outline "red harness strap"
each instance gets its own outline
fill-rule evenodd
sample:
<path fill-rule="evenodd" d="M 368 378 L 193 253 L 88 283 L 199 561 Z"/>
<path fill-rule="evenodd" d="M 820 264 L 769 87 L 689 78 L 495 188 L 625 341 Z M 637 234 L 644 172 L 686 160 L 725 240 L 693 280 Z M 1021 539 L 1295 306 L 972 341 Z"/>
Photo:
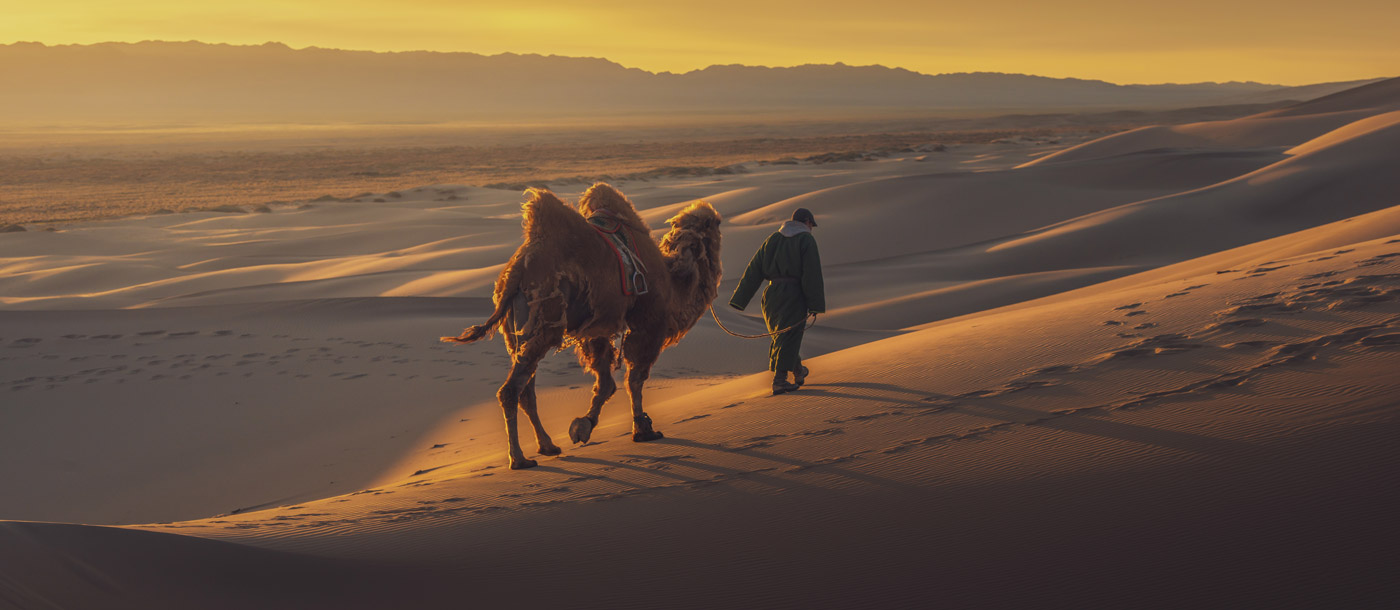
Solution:
<path fill-rule="evenodd" d="M 645 267 L 637 257 L 629 233 L 621 230 L 623 223 L 607 210 L 600 210 L 586 220 L 600 235 L 614 253 L 617 260 L 623 294 L 629 296 L 645 294 L 648 292 L 644 273 Z M 632 269 L 631 277 L 629 278 L 629 262 Z"/>

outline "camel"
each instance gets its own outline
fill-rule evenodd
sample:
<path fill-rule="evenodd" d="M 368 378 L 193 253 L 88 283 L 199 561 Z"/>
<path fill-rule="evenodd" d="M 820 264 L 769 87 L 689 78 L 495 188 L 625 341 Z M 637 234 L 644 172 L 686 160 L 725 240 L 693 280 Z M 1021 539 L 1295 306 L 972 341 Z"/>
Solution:
<path fill-rule="evenodd" d="M 483 338 L 499 327 L 512 361 L 510 373 L 496 395 L 503 409 L 509 445 L 508 453 L 510 469 L 531 468 L 538 463 L 524 456 L 517 435 L 517 409 L 524 411 L 533 426 L 540 455 L 551 456 L 562 453 L 544 429 L 537 412 L 534 375 L 539 361 L 546 355 L 572 342 L 580 364 L 596 377 L 589 411 L 571 423 L 569 437 L 576 444 L 588 443 L 605 402 L 618 390 L 612 374 L 619 366 L 619 350 L 613 339 L 621 334 L 621 358 L 627 365 L 626 377 L 633 418 L 633 442 L 644 442 L 663 438 L 643 409 L 642 388 L 661 352 L 684 337 L 716 298 L 721 275 L 719 214 L 707 201 L 692 203 L 666 222 L 671 226 L 658 245 L 651 237 L 649 228 L 626 197 L 610 185 L 596 183 L 580 197 L 576 211 L 546 189 L 529 189 L 523 206 L 524 240 L 498 277 L 494 291 L 494 311 L 487 320 L 455 337 L 442 337 L 443 342 L 470 343 Z M 610 217 L 630 239 L 641 266 L 646 270 L 646 289 L 625 295 L 618 254 L 585 219 L 597 213 Z"/>

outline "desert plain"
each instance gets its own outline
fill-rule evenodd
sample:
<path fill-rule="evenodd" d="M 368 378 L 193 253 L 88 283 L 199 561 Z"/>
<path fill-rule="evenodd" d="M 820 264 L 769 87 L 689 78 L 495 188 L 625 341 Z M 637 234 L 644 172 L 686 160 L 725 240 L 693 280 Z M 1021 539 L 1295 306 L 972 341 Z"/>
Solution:
<path fill-rule="evenodd" d="M 0 607 L 31 608 L 350 608 L 548 606 L 616 608 L 1009 607 L 1361 607 L 1394 602 L 1400 453 L 1400 80 L 1394 79 L 1232 118 L 1123 125 L 972 126 L 956 135 L 875 138 L 835 155 L 828 134 L 749 152 L 721 142 L 705 153 L 649 151 L 631 165 L 570 152 L 537 183 L 541 164 L 463 184 L 386 171 L 383 191 L 331 192 L 329 178 L 280 201 L 261 191 L 229 194 L 223 177 L 195 194 L 227 193 L 223 212 L 131 199 L 113 219 L 80 205 L 50 217 L 30 216 L 43 188 L 12 191 L 33 205 L 3 208 L 25 230 L 0 235 Z M 547 357 L 537 376 L 541 416 L 565 452 L 523 472 L 507 470 L 497 390 L 509 366 L 501 341 L 453 347 L 436 340 L 487 318 L 495 277 L 520 241 L 521 186 L 546 186 L 569 201 L 602 176 L 628 195 L 654 230 L 691 201 L 708 200 L 722 215 L 724 276 L 714 313 L 737 332 L 761 333 L 762 318 L 723 306 L 754 249 L 798 206 L 816 213 L 829 305 L 803 343 L 811 377 L 801 391 L 770 397 L 766 343 L 729 337 L 708 317 L 661 358 L 646 389 L 647 409 L 666 439 L 633 444 L 625 395 L 612 398 L 590 443 L 568 446 L 567 423 L 588 408 L 590 379 L 567 351 Z M 10 169 L 33 185 L 65 166 L 87 177 L 63 187 L 85 202 L 102 190 L 92 162 L 60 152 Z M 274 153 L 247 153 L 252 175 L 277 165 Z"/>

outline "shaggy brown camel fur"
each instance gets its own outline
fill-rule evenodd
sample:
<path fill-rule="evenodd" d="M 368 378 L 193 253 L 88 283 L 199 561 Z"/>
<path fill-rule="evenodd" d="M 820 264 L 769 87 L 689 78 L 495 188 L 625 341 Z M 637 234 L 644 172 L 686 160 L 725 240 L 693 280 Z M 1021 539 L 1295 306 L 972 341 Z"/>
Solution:
<path fill-rule="evenodd" d="M 524 241 L 495 282 L 495 310 L 485 323 L 465 330 L 459 337 L 442 337 L 444 342 L 471 343 L 500 328 L 513 361 L 510 373 L 498 394 L 508 432 L 510 468 L 519 469 L 537 465 L 522 453 L 517 434 L 517 408 L 524 410 L 534 428 L 540 454 L 549 456 L 561 453 L 542 426 L 537 410 L 534 377 L 539 360 L 568 341 L 575 343 L 579 363 L 596 376 L 591 405 L 586 415 L 572 421 L 569 437 L 576 443 L 587 443 L 604 404 L 618 389 L 612 375 L 620 358 L 613 338 L 622 334 L 621 355 L 627 366 L 627 386 L 633 414 L 633 441 L 643 442 L 662 438 L 643 409 L 642 388 L 662 350 L 682 339 L 716 298 L 721 275 L 719 215 L 708 202 L 695 202 L 667 221 L 671 228 L 658 245 L 630 201 L 613 187 L 599 182 L 584 192 L 575 211 L 547 190 L 531 189 L 523 206 Z M 600 211 L 620 221 L 646 271 L 649 292 L 625 296 L 615 252 L 584 218 Z"/>

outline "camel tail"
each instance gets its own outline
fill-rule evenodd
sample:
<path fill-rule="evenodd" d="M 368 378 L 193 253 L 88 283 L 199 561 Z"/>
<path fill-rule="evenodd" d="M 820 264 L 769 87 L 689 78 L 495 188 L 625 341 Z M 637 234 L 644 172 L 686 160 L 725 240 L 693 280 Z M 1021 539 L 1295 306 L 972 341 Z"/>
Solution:
<path fill-rule="evenodd" d="M 549 235 L 557 233 L 571 221 L 583 224 L 580 216 L 549 190 L 532 188 L 525 191 L 527 199 L 522 205 L 522 221 L 525 242 L 507 264 L 496 282 L 494 293 L 495 310 L 484 323 L 466 329 L 458 337 L 441 337 L 440 341 L 447 343 L 471 343 L 490 336 L 509 312 L 512 303 L 521 290 L 525 253 L 532 241 L 548 239 Z"/>
<path fill-rule="evenodd" d="M 440 341 L 446 343 L 471 343 L 490 336 L 493 330 L 498 326 L 508 313 L 515 296 L 519 293 L 521 281 L 518 262 L 513 258 L 506 269 L 498 280 L 495 298 L 495 309 L 489 318 L 481 324 L 465 329 L 461 335 L 454 337 L 440 337 Z"/>

